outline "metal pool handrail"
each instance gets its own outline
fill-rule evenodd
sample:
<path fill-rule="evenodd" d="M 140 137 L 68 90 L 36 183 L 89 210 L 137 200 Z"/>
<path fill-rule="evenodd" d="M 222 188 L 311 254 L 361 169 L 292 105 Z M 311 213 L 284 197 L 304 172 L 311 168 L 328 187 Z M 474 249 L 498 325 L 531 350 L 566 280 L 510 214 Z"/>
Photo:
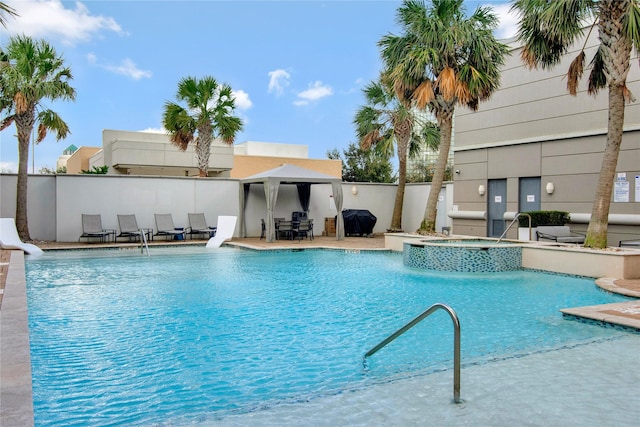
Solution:
<path fill-rule="evenodd" d="M 145 248 L 146 248 L 147 256 L 150 256 L 148 245 L 146 237 L 146 233 L 144 229 L 140 229 L 139 232 L 140 232 L 141 252 L 142 253 L 143 253 Z"/>
<path fill-rule="evenodd" d="M 454 403 L 460 403 L 460 371 L 461 367 L 460 356 L 461 349 L 460 340 L 460 323 L 454 310 L 445 304 L 440 303 L 436 303 L 398 330 L 370 350 L 364 355 L 363 362 L 366 362 L 366 358 L 371 356 L 414 326 L 434 312 L 439 309 L 444 309 L 452 319 L 454 327 L 454 386 L 453 397 Z"/>
<path fill-rule="evenodd" d="M 507 227 L 500 237 L 499 238 L 497 242 L 498 243 L 502 240 L 511 227 L 516 221 L 520 215 L 526 216 L 529 220 L 529 228 L 528 226 L 529 232 L 529 240 L 531 237 L 531 224 L 532 220 L 530 215 L 526 213 L 517 213 L 512 221 Z"/>

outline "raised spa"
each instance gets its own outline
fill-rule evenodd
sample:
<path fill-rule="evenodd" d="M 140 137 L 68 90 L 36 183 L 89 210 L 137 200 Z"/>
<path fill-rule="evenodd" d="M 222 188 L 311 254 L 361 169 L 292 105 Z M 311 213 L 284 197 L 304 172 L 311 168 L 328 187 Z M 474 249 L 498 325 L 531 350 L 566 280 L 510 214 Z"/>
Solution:
<path fill-rule="evenodd" d="M 439 239 L 404 242 L 403 247 L 403 261 L 406 266 L 428 270 L 464 272 L 496 272 L 518 270 L 522 268 L 522 244 L 485 239 Z"/>

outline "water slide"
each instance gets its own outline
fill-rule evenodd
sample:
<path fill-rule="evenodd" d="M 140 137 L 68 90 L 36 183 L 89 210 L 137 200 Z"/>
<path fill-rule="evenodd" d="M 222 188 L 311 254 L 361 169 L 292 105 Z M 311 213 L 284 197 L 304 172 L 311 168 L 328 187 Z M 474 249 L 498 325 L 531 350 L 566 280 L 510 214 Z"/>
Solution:
<path fill-rule="evenodd" d="M 7 249 L 19 249 L 31 255 L 40 255 L 44 252 L 40 248 L 32 244 L 22 242 L 17 232 L 14 219 L 12 218 L 0 218 L 0 247 Z"/>
<path fill-rule="evenodd" d="M 236 216 L 218 216 L 217 228 L 216 233 L 214 237 L 210 238 L 206 245 L 206 248 L 217 248 L 221 246 L 223 242 L 232 238 L 235 230 L 237 218 Z"/>

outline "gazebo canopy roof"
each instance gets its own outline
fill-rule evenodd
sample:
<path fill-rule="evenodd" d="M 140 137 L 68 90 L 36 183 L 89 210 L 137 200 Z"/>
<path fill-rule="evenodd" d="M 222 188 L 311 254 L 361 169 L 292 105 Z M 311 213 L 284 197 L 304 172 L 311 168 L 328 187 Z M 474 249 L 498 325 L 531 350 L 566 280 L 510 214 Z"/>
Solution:
<path fill-rule="evenodd" d="M 341 178 L 320 173 L 312 170 L 289 164 L 285 164 L 281 166 L 243 179 L 240 181 L 245 184 L 273 181 L 284 183 L 321 183 L 342 182 Z"/>

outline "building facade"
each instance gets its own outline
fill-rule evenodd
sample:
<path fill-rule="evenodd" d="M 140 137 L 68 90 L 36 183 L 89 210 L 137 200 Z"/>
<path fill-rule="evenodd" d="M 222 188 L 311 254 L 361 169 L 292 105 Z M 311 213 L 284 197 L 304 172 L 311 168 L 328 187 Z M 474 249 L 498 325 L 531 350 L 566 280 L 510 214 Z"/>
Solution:
<path fill-rule="evenodd" d="M 70 155 L 60 157 L 59 162 L 64 158 L 64 164 L 60 163 L 57 167 L 66 166 L 68 174 L 78 174 L 96 167 L 108 166 L 108 174 L 123 175 L 180 176 L 198 176 L 197 158 L 192 144 L 183 152 L 171 143 L 168 136 L 160 133 L 138 132 L 115 130 L 103 130 L 102 147 L 81 147 Z M 332 176 L 341 177 L 342 165 L 340 160 L 322 159 L 309 159 L 307 145 L 250 141 L 231 145 L 216 140 L 211 144 L 208 175 L 212 177 L 243 178 L 280 166 L 285 163 L 292 164 Z"/>
<path fill-rule="evenodd" d="M 517 213 L 536 210 L 559 210 L 570 212 L 572 230 L 586 231 L 590 217 L 606 141 L 608 116 L 608 92 L 605 88 L 595 98 L 587 93 L 586 71 L 577 96 L 571 96 L 567 91 L 566 73 L 572 60 L 583 46 L 584 41 L 579 41 L 556 67 L 550 70 L 529 70 L 520 59 L 521 48 L 513 43 L 510 56 L 502 70 L 501 87 L 488 102 L 481 103 L 477 112 L 462 108 L 457 109 L 454 175 L 455 190 L 452 210 L 448 214 L 453 221 L 453 232 L 458 234 L 499 237 Z M 624 134 L 617 167 L 617 178 L 611 202 L 609 222 L 609 245 L 617 245 L 619 240 L 640 238 L 640 102 L 626 103 Z M 636 96 L 640 96 L 640 71 L 637 58 L 633 57 L 626 85 Z M 586 45 L 588 59 L 596 50 L 599 42 L 595 31 Z M 515 228 L 506 235 L 516 238 Z"/>

